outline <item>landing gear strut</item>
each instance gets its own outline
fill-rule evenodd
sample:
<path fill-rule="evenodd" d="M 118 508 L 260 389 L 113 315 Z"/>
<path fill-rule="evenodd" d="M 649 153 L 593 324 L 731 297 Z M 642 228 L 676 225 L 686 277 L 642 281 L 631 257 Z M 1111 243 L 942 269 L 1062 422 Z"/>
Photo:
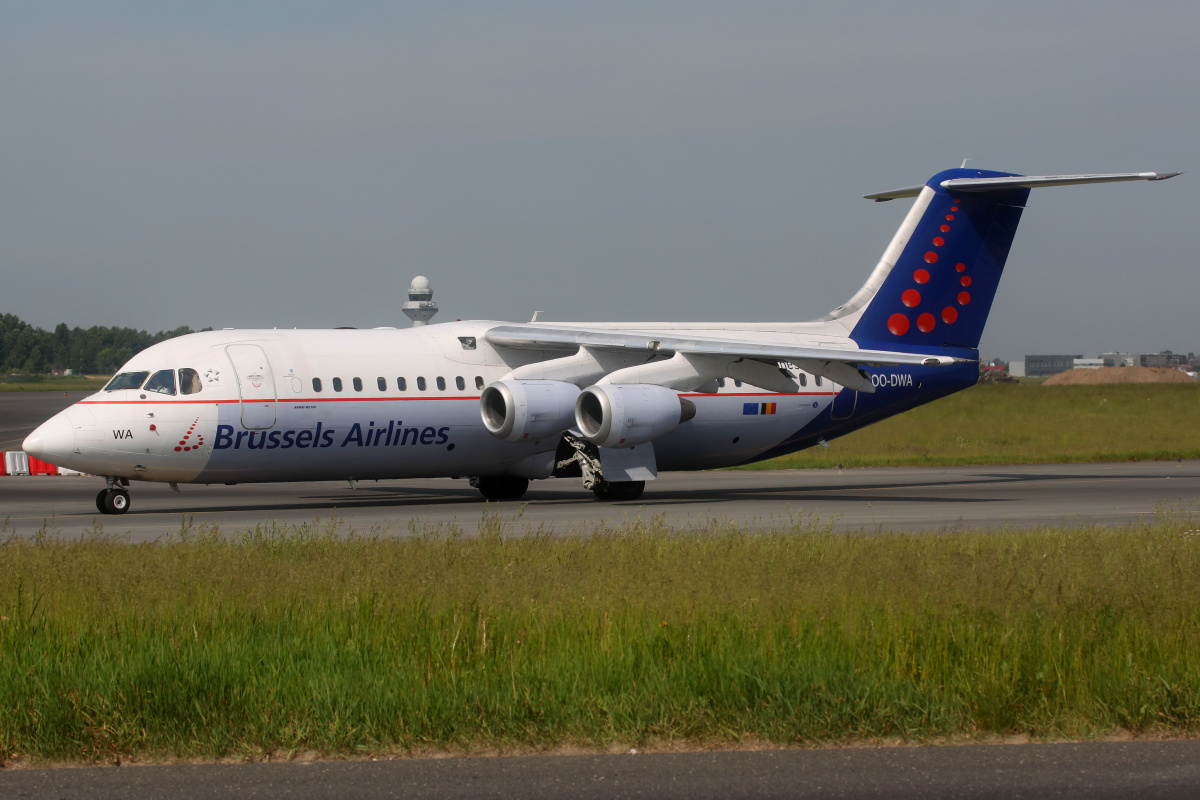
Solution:
<path fill-rule="evenodd" d="M 596 446 L 569 433 L 564 435 L 559 453 L 563 455 L 570 452 L 569 457 L 559 460 L 556 464 L 556 474 L 577 469 L 582 477 L 584 489 L 591 489 L 597 499 L 604 501 L 635 501 L 644 493 L 645 481 L 609 481 L 604 479 L 598 450 Z M 566 450 L 567 445 L 572 451 Z"/>
<path fill-rule="evenodd" d="M 126 480 L 114 478 L 106 478 L 109 487 L 100 491 L 96 497 L 96 505 L 99 511 L 104 514 L 119 515 L 127 512 L 130 505 L 130 496 L 128 492 L 121 484 L 128 485 Z"/>

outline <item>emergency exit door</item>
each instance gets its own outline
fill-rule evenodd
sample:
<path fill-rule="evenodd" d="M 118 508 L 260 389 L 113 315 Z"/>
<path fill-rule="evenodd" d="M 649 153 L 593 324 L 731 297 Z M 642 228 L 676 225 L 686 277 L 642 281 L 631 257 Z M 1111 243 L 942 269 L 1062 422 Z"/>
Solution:
<path fill-rule="evenodd" d="M 258 345 L 246 344 L 235 344 L 226 348 L 237 377 L 240 401 L 242 427 L 249 430 L 262 430 L 274 427 L 276 420 L 276 390 L 271 368 L 265 352 Z"/>

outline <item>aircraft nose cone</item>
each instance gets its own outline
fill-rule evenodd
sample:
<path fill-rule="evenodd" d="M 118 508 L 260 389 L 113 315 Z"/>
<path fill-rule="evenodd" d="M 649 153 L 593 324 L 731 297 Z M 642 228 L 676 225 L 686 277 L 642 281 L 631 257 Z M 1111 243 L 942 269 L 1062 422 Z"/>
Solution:
<path fill-rule="evenodd" d="M 60 414 L 45 422 L 28 436 L 23 442 L 22 449 L 31 457 L 54 464 L 60 465 L 67 461 L 74 449 L 74 430 L 70 422 Z"/>

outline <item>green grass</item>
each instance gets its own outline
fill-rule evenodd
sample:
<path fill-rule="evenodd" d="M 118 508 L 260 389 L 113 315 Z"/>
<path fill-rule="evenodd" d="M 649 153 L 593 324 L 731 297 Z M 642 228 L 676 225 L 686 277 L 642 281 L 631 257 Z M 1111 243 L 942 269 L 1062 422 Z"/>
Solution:
<path fill-rule="evenodd" d="M 74 375 L 70 376 L 32 375 L 0 375 L 0 392 L 29 391 L 83 391 L 92 392 L 99 391 L 112 376 L 100 376 Z"/>
<path fill-rule="evenodd" d="M 885 737 L 915 740 L 1021 734 L 1042 738 L 1099 736 L 1115 730 L 1194 734 L 1200 723 L 1200 526 L 1192 515 L 1164 514 L 1137 527 L 914 535 L 839 535 L 808 521 L 754 535 L 722 522 L 683 531 L 652 520 L 556 536 L 545 530 L 522 534 L 496 516 L 487 517 L 479 538 L 426 530 L 350 532 L 333 522 L 288 529 L 266 526 L 236 536 L 190 529 L 164 543 L 128 544 L 100 536 L 69 541 L 9 539 L 0 557 L 0 761 L 249 757 L 309 750 L 328 755 L 659 744 L 820 743 Z"/>
<path fill-rule="evenodd" d="M 978 386 L 901 414 L 830 442 L 830 448 L 817 447 L 743 468 L 758 469 L 895 466 L 1094 462 L 1189 459 L 1200 458 L 1200 386 L 1175 384 L 1076 386 L 1009 385 Z"/>

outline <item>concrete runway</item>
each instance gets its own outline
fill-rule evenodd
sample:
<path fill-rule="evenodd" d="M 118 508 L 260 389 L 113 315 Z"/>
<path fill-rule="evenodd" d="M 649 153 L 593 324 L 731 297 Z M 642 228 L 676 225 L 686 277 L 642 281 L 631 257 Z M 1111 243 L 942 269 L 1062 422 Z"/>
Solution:
<path fill-rule="evenodd" d="M 81 391 L 71 392 L 65 397 L 63 391 L 51 392 L 0 392 L 0 452 L 19 450 L 26 436 L 42 423 L 55 414 L 87 396 L 90 392 Z"/>
<path fill-rule="evenodd" d="M 650 798 L 695 800 L 741 798 L 888 798 L 895 800 L 926 798 L 1142 798 L 1194 798 L 1200 795 L 1200 741 L 1145 742 L 1127 742 L 682 753 L 425 759 L 277 764 L 196 765 L 0 771 L 0 795 L 9 798 L 195 798 L 389 798 Z"/>
<path fill-rule="evenodd" d="M 656 514 L 673 526 L 700 525 L 712 520 L 729 520 L 752 530 L 791 525 L 801 516 L 818 519 L 840 530 L 894 531 L 990 529 L 1048 524 L 1132 523 L 1163 507 L 1196 511 L 1200 500 L 1200 461 L 984 467 L 664 473 L 637 502 L 600 503 L 574 479 L 537 481 L 522 501 L 489 505 L 510 522 L 512 534 L 547 525 L 559 534 Z M 418 526 L 455 524 L 469 534 L 476 530 L 486 507 L 481 496 L 464 481 L 451 479 L 363 482 L 356 491 L 343 482 L 183 486 L 178 494 L 162 484 L 132 484 L 132 510 L 122 517 L 97 514 L 93 498 L 104 485 L 99 478 L 71 477 L 0 478 L 0 509 L 7 531 L 28 536 L 43 527 L 60 536 L 75 536 L 100 526 L 106 534 L 126 535 L 133 541 L 149 541 L 178 530 L 185 519 L 234 531 L 274 520 L 296 524 L 335 516 L 359 531 L 375 529 L 403 534 L 411 520 Z"/>

